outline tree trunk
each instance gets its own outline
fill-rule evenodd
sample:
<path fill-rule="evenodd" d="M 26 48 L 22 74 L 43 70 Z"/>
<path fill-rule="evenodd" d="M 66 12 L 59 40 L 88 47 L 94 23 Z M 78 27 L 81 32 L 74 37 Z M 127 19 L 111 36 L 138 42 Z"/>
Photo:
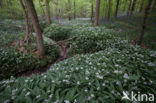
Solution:
<path fill-rule="evenodd" d="M 21 5 L 24 12 L 25 24 L 26 29 L 25 27 L 26 31 L 26 33 L 24 41 L 26 41 L 28 44 L 29 40 L 29 26 L 28 13 L 24 4 L 22 0 L 19 0 Z"/>
<path fill-rule="evenodd" d="M 150 11 L 151 6 L 152 4 L 152 0 L 148 0 L 148 4 L 145 10 L 144 18 L 143 22 L 142 29 L 139 41 L 139 43 L 137 44 L 142 45 L 144 35 L 146 27 L 147 24 L 146 24 Z"/>
<path fill-rule="evenodd" d="M 111 12 L 111 0 L 108 0 L 108 4 L 109 2 L 108 7 L 109 5 L 108 10 L 108 20 L 110 20 Z"/>
<path fill-rule="evenodd" d="M 128 17 L 130 14 L 132 2 L 132 0 L 129 0 L 129 5 L 127 15 Z"/>
<path fill-rule="evenodd" d="M 93 4 L 93 0 L 92 0 L 91 5 L 91 21 L 93 21 L 93 6 L 94 8 Z"/>
<path fill-rule="evenodd" d="M 39 0 L 39 2 L 40 8 L 43 14 L 42 13 L 43 17 L 46 15 L 41 3 L 41 0 Z"/>
<path fill-rule="evenodd" d="M 142 0 L 141 5 L 139 11 L 139 13 L 141 13 L 144 5 L 144 0 Z"/>
<path fill-rule="evenodd" d="M 151 12 L 152 11 L 155 9 L 156 9 L 156 1 L 153 1 Z"/>
<path fill-rule="evenodd" d="M 32 20 L 33 27 L 35 31 L 37 36 L 36 35 L 37 39 L 37 43 L 38 53 L 39 57 L 43 57 L 45 53 L 44 48 L 43 39 L 42 35 L 42 31 L 40 27 L 37 15 L 34 5 L 32 0 L 26 0 L 26 2 L 28 9 L 29 12 Z"/>
<path fill-rule="evenodd" d="M 46 6 L 46 14 L 47 20 L 47 24 L 50 25 L 51 23 L 50 11 L 49 2 L 51 1 L 47 0 L 45 1 L 46 3 L 45 2 Z"/>
<path fill-rule="evenodd" d="M 118 10 L 119 4 L 119 0 L 117 0 L 116 5 L 115 15 L 114 16 L 116 20 L 117 18 Z"/>
<path fill-rule="evenodd" d="M 75 0 L 74 1 L 74 19 L 76 19 L 76 4 Z"/>
<path fill-rule="evenodd" d="M 68 0 L 68 19 L 70 22 L 71 18 L 71 12 L 70 14 L 71 10 L 71 4 L 70 0 Z"/>
<path fill-rule="evenodd" d="M 133 0 L 133 2 L 131 10 L 130 15 L 133 15 L 135 9 L 136 1 L 138 0 Z"/>
<path fill-rule="evenodd" d="M 100 0 L 96 0 L 96 6 L 95 17 L 94 26 L 98 26 L 99 22 L 99 14 L 100 4 Z"/>

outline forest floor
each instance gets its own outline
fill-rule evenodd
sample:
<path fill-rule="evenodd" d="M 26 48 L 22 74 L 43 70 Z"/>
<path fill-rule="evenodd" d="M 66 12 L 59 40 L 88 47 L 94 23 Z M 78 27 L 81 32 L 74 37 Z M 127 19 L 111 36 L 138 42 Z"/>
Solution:
<path fill-rule="evenodd" d="M 22 46 L 26 52 L 19 51 L 20 45 L 11 46 L 12 42 L 23 40 L 24 36 L 24 22 L 13 22 L 10 20 L 5 20 L 2 24 L 0 21 L 0 28 L 1 32 L 0 37 L 0 74 L 0 84 L 0 100 L 3 102 L 7 101 L 21 103 L 25 102 L 30 103 L 30 102 L 39 103 L 48 102 L 46 103 L 57 102 L 63 103 L 66 101 L 81 103 L 100 103 L 104 101 L 107 103 L 121 102 L 122 92 L 130 93 L 131 91 L 142 92 L 142 93 L 147 92 L 156 95 L 156 74 L 156 53 L 153 41 L 155 31 L 152 26 L 152 30 L 147 29 L 146 35 L 151 37 L 145 38 L 144 42 L 145 46 L 148 40 L 149 42 L 146 48 L 130 43 L 136 36 L 139 37 L 140 28 L 137 23 L 137 18 L 134 18 L 134 23 L 132 19 L 128 21 L 123 19 L 115 22 L 109 21 L 98 27 L 94 27 L 92 23 L 88 20 L 74 20 L 70 21 L 62 20 L 61 24 L 54 23 L 48 27 L 43 23 L 41 23 L 43 31 L 43 37 L 46 54 L 46 56 L 41 59 L 36 57 L 36 40 L 35 33 L 32 33 L 30 45 L 24 43 Z M 19 74 L 16 79 L 13 74 Z M 10 25 L 4 25 L 4 23 L 8 23 Z"/>

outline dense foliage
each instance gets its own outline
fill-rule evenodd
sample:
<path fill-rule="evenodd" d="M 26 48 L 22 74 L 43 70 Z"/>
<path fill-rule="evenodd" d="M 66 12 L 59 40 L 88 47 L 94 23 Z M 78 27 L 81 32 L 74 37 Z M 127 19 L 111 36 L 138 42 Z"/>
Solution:
<path fill-rule="evenodd" d="M 25 34 L 20 32 L 23 32 L 23 27 L 22 29 L 23 22 L 19 21 L 6 20 L 0 22 L 0 25 L 5 25 L 0 28 L 1 32 L 0 33 L 0 73 L 0 80 L 4 79 L 5 78 L 9 78 L 10 76 L 14 76 L 18 74 L 19 73 L 35 69 L 40 69 L 44 67 L 48 64 L 54 63 L 57 58 L 59 57 L 59 52 L 60 54 L 59 48 L 56 46 L 48 46 L 50 45 L 55 43 L 55 42 L 46 37 L 43 37 L 45 46 L 46 56 L 42 59 L 38 59 L 35 53 L 36 49 L 37 51 L 36 44 L 36 34 L 33 34 L 30 39 L 31 39 L 31 43 L 28 44 L 23 42 L 23 40 L 25 36 Z M 13 27 L 11 26 L 16 25 Z"/>
<path fill-rule="evenodd" d="M 153 51 L 149 51 L 141 49 L 140 47 L 129 45 L 125 49 L 121 50 L 114 48 L 108 48 L 103 51 L 98 52 L 94 54 L 80 55 L 76 57 L 69 59 L 59 63 L 52 66 L 50 70 L 43 74 L 38 76 L 34 75 L 31 77 L 23 77 L 18 79 L 12 78 L 9 80 L 1 81 L 0 86 L 1 84 L 0 93 L 1 101 L 20 102 L 49 102 L 56 101 L 60 103 L 70 101 L 71 103 L 75 101 L 79 103 L 102 102 L 120 102 L 122 95 L 122 91 L 126 91 L 129 94 L 132 90 L 145 92 L 147 91 L 154 94 L 156 93 L 156 89 L 154 85 L 156 85 L 156 80 L 155 82 L 156 74 L 155 76 L 156 70 L 155 71 L 156 64 L 156 53 Z"/>
<path fill-rule="evenodd" d="M 21 72 L 27 71 L 28 70 L 32 70 L 38 68 L 38 69 L 46 66 L 47 64 L 52 63 L 57 59 L 59 55 L 59 51 L 58 48 L 53 46 L 53 47 L 46 46 L 46 53 L 48 56 L 43 59 L 39 59 L 35 58 L 36 57 L 32 54 L 23 54 L 19 52 L 16 52 L 12 50 L 8 50 L 0 49 L 0 72 L 1 70 L 0 75 L 0 79 L 8 78 L 8 77 L 16 75 Z"/>
<path fill-rule="evenodd" d="M 156 76 L 156 52 L 154 51 L 146 50 L 138 46 L 135 46 L 128 43 L 128 40 L 124 40 L 117 36 L 115 32 L 111 29 L 108 29 L 104 27 L 93 27 L 89 24 L 79 25 L 80 24 L 75 24 L 72 26 L 70 26 L 71 29 L 69 38 L 76 37 L 73 41 L 69 41 L 68 44 L 72 45 L 71 54 L 81 54 L 68 59 L 58 63 L 51 66 L 50 70 L 49 70 L 41 75 L 33 75 L 30 77 L 23 77 L 16 79 L 12 77 L 10 79 L 1 81 L 0 84 L 0 100 L 3 102 L 36 102 L 34 103 L 40 102 L 71 103 L 75 102 L 80 103 L 85 103 L 114 102 L 121 103 L 122 92 L 130 93 L 132 91 L 140 91 L 145 94 L 147 91 L 151 93 L 156 94 L 155 88 L 156 82 L 155 80 Z M 60 31 L 57 28 L 57 34 Z M 90 53 L 85 55 L 82 53 Z M 84 25 L 87 27 L 84 29 Z M 52 53 L 49 50 L 48 53 Z M 89 54 L 93 52 L 97 53 Z"/>
<path fill-rule="evenodd" d="M 64 40 L 68 38 L 70 34 L 71 28 L 63 26 L 59 26 L 53 25 L 51 26 L 50 26 L 44 29 L 44 34 L 48 37 L 56 41 L 63 40 Z"/>

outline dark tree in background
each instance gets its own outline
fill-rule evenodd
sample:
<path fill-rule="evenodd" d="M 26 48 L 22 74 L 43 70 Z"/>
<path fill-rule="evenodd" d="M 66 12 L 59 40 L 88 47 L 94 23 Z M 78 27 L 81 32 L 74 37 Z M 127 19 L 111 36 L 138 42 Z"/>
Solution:
<path fill-rule="evenodd" d="M 74 1 L 74 19 L 76 19 L 76 4 L 75 0 Z"/>
<path fill-rule="evenodd" d="M 47 24 L 50 25 L 51 23 L 50 11 L 49 4 L 50 0 L 46 0 L 45 2 L 46 6 L 46 14 L 47 20 Z"/>
<path fill-rule="evenodd" d="M 132 9 L 131 7 L 130 15 L 133 15 L 135 9 L 136 1 L 138 0 L 133 0 Z"/>
<path fill-rule="evenodd" d="M 43 39 L 42 35 L 42 31 L 40 27 L 37 15 L 34 5 L 32 0 L 26 0 L 26 4 L 29 12 L 30 14 L 30 16 L 32 20 L 33 27 L 35 31 L 37 36 L 36 35 L 37 39 L 37 45 L 38 53 L 39 57 L 43 57 L 45 53 L 44 48 Z"/>
<path fill-rule="evenodd" d="M 94 13 L 93 9 L 94 5 L 93 7 L 93 0 L 91 0 L 91 21 L 93 21 L 93 11 Z"/>
<path fill-rule="evenodd" d="M 116 0 L 116 8 L 114 17 L 117 18 L 118 11 L 119 5 L 119 0 Z"/>
<path fill-rule="evenodd" d="M 29 23 L 28 12 L 26 7 L 23 2 L 24 1 L 26 0 L 19 0 L 22 8 L 24 12 L 23 14 L 24 14 L 25 23 L 26 35 L 24 41 L 26 41 L 28 44 L 29 38 Z"/>
<path fill-rule="evenodd" d="M 142 0 L 139 11 L 141 13 L 142 12 L 145 0 Z"/>
<path fill-rule="evenodd" d="M 68 20 L 71 20 L 71 2 L 72 1 L 68 0 Z"/>
<path fill-rule="evenodd" d="M 100 4 L 100 0 L 96 0 L 96 6 L 95 17 L 94 26 L 98 26 L 99 22 L 99 14 Z"/>
<path fill-rule="evenodd" d="M 127 15 L 128 17 L 130 14 L 132 2 L 132 0 L 129 0 L 129 5 Z"/>
<path fill-rule="evenodd" d="M 146 28 L 147 24 L 147 20 L 149 15 L 152 3 L 153 0 L 148 0 L 148 4 L 145 10 L 143 22 L 142 27 L 141 35 L 140 36 L 139 43 L 137 44 L 142 45 L 143 40 Z"/>
<path fill-rule="evenodd" d="M 108 20 L 110 20 L 111 12 L 111 0 L 108 0 Z"/>

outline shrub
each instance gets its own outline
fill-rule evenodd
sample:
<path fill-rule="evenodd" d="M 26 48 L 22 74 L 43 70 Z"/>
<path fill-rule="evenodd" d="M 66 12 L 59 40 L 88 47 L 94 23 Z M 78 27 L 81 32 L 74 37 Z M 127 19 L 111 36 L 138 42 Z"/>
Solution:
<path fill-rule="evenodd" d="M 70 50 L 69 55 L 75 54 L 86 53 L 91 53 L 96 52 L 102 50 L 103 50 L 107 47 L 110 46 L 114 46 L 112 45 L 116 43 L 113 42 L 118 40 L 115 40 L 120 38 L 117 38 L 114 34 L 113 30 L 109 29 L 107 29 L 104 27 L 100 27 L 96 28 L 92 27 L 85 27 L 87 28 L 78 27 L 77 29 L 72 31 L 72 33 L 75 33 L 76 39 L 75 39 L 72 41 L 68 42 L 68 45 L 71 45 L 72 47 Z M 104 29 L 106 30 L 103 30 Z"/>
<path fill-rule="evenodd" d="M 55 46 L 51 47 L 47 46 L 49 45 L 45 45 L 46 53 L 46 57 L 42 59 L 35 58 L 34 54 L 23 54 L 19 52 L 16 52 L 12 50 L 6 50 L 8 51 L 1 49 L 0 50 L 0 72 L 1 70 L 0 75 L 0 80 L 5 78 L 9 78 L 8 77 L 16 75 L 18 73 L 34 69 L 39 68 L 37 69 L 45 67 L 47 64 L 52 63 L 57 59 L 59 55 L 59 51 L 58 47 Z"/>
<path fill-rule="evenodd" d="M 67 39 L 69 37 L 71 29 L 70 27 L 60 26 L 52 25 L 52 26 L 45 28 L 44 33 L 46 36 L 56 41 L 63 40 Z"/>
<path fill-rule="evenodd" d="M 34 57 L 31 55 L 26 55 L 22 54 L 19 52 L 15 52 L 12 50 L 5 51 L 7 50 L 0 49 L 0 70 L 1 68 L 0 72 L 1 71 L 0 75 L 0 79 L 8 78 L 9 77 L 12 75 L 14 75 L 25 70 L 30 70 L 34 68 L 35 66 L 35 61 L 36 61 Z"/>

